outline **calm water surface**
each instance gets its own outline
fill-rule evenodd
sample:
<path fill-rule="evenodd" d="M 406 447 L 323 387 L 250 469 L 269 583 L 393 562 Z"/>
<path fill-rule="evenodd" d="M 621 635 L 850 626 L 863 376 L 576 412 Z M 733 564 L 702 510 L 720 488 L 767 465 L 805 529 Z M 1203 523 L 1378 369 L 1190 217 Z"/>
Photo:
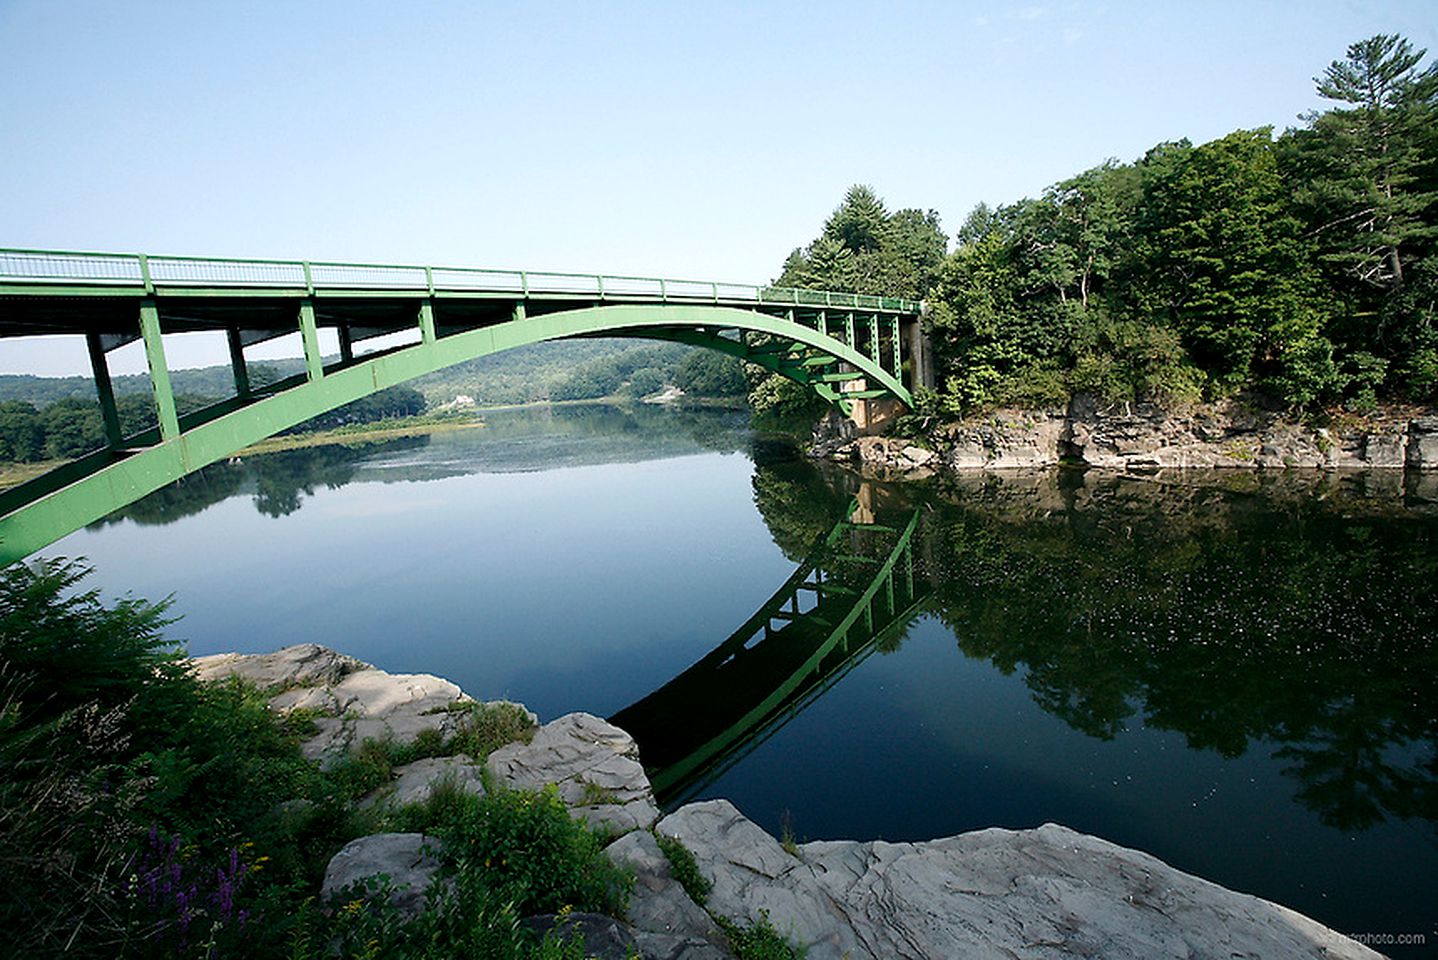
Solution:
<path fill-rule="evenodd" d="M 656 691 L 720 644 L 765 604 L 857 503 L 857 518 L 897 532 L 916 516 L 910 547 L 923 604 L 883 636 L 857 636 L 817 687 L 667 799 L 725 796 L 768 830 L 805 838 L 925 839 L 988 826 L 1029 827 L 1051 820 L 1150 852 L 1185 870 L 1287 904 L 1348 933 L 1424 933 L 1438 945 L 1438 499 L 1388 477 L 1209 478 L 1176 483 L 1057 473 L 888 487 L 812 468 L 753 440 L 734 415 L 588 407 L 489 414 L 486 427 L 352 450 L 325 447 L 216 466 L 50 548 L 49 555 L 88 556 L 106 593 L 174 597 L 172 634 L 197 654 L 319 641 L 391 670 L 441 673 L 479 697 L 520 699 L 546 719 L 577 709 L 610 716 Z M 889 547 L 881 534 L 848 534 L 838 550 L 875 569 Z"/>

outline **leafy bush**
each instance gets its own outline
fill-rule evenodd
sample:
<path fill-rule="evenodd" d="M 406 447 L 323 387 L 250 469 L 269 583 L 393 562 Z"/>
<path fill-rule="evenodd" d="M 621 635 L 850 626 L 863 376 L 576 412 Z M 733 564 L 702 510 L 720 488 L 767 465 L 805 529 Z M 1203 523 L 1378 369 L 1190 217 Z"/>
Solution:
<path fill-rule="evenodd" d="M 724 918 L 715 918 L 728 937 L 736 955 L 741 960 L 802 960 L 806 951 L 791 945 L 773 926 L 766 911 L 761 911 L 760 921 L 742 926 Z"/>
<path fill-rule="evenodd" d="M 583 822 L 573 819 L 552 786 L 541 794 L 502 790 L 453 804 L 446 821 L 435 826 L 435 833 L 442 839 L 458 875 L 477 874 L 512 901 L 521 914 L 556 913 L 565 908 L 623 915 L 631 880 L 603 855 L 600 836 Z"/>
<path fill-rule="evenodd" d="M 693 854 L 679 838 L 656 833 L 655 837 L 659 847 L 669 864 L 671 873 L 694 902 L 702 906 L 706 901 L 712 888 L 712 882 L 702 875 Z"/>

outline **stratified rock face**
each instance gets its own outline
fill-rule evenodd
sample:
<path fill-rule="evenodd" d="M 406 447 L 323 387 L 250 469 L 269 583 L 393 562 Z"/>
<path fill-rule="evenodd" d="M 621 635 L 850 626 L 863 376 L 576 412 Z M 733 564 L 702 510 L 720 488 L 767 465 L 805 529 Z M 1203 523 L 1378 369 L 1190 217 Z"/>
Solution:
<path fill-rule="evenodd" d="M 1052 824 L 1026 831 L 991 829 L 924 843 L 820 842 L 803 845 L 794 857 L 724 800 L 689 805 L 662 820 L 656 829 L 684 840 L 713 884 L 708 909 L 741 923 L 758 921 L 765 914 L 780 932 L 807 948 L 809 958 L 1011 957 L 1038 960 L 1094 956 L 1118 960 L 1191 960 L 1195 958 L 1376 958 L 1380 955 L 1284 907 L 1185 874 L 1152 857 Z"/>
<path fill-rule="evenodd" d="M 577 815 L 594 825 L 620 833 L 651 826 L 659 816 L 650 785 L 638 759 L 638 748 L 630 735 L 597 717 L 584 713 L 571 713 L 540 727 L 529 744 L 513 743 L 491 753 L 486 764 L 498 784 L 516 789 L 537 790 L 555 784 L 564 803 Z"/>
<path fill-rule="evenodd" d="M 392 674 L 315 644 L 301 644 L 268 654 L 222 654 L 193 660 L 196 675 L 209 681 L 237 675 L 275 693 L 269 704 L 279 712 L 310 708 L 322 714 L 315 721 L 316 733 L 301 744 L 305 757 L 320 761 L 342 755 L 370 738 L 410 743 L 427 729 L 448 738 L 459 726 L 459 716 L 451 708 L 472 701 L 455 683 L 430 674 Z"/>
<path fill-rule="evenodd" d="M 1064 410 L 997 410 L 936 428 L 926 439 L 929 451 L 902 440 L 877 436 L 857 437 L 829 425 L 816 431 L 811 455 L 855 462 L 880 478 L 923 477 L 940 467 L 952 470 L 1008 470 L 1046 467 L 1067 461 L 1105 469 L 1139 472 L 1161 469 L 1214 468 L 1271 469 L 1381 469 L 1438 471 L 1438 416 L 1356 419 L 1324 429 L 1286 420 L 1280 413 L 1255 411 L 1233 401 L 1181 411 L 1166 410 L 1151 404 L 1102 404 L 1092 396 L 1080 394 Z"/>
<path fill-rule="evenodd" d="M 391 901 L 407 916 L 415 916 L 423 910 L 426 890 L 440 869 L 440 861 L 432 854 L 439 849 L 439 840 L 417 833 L 385 833 L 363 837 L 350 842 L 331 859 L 326 869 L 321 894 L 322 900 L 328 901 L 355 884 L 376 877 L 384 877 L 389 884 Z"/>

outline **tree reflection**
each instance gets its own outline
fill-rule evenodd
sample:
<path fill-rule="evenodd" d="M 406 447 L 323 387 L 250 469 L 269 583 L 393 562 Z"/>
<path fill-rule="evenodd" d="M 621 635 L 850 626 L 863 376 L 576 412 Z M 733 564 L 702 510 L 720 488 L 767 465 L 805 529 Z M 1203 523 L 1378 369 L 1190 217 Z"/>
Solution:
<path fill-rule="evenodd" d="M 919 551 L 934 592 L 930 610 L 952 629 L 963 652 L 1023 678 L 1038 706 L 1090 736 L 1111 740 L 1133 724 L 1182 733 L 1190 747 L 1235 758 L 1255 749 L 1272 753 L 1298 783 L 1296 798 L 1332 827 L 1356 830 L 1392 817 L 1438 821 L 1438 567 L 1438 518 L 1396 500 L 1368 499 L 1362 487 L 1315 476 L 1288 483 L 1240 481 L 1241 491 L 1226 490 L 1227 478 L 1168 486 L 1117 477 L 1053 473 L 1004 477 L 986 475 L 887 492 L 925 501 Z M 834 483 L 794 468 L 759 470 L 755 498 L 777 542 L 787 553 L 814 524 L 813 506 Z"/>

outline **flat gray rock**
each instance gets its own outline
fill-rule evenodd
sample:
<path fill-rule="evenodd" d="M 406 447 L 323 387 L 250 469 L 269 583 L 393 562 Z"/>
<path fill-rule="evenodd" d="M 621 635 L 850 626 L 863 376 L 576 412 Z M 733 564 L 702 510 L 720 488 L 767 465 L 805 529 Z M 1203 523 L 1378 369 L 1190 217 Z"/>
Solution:
<path fill-rule="evenodd" d="M 395 780 L 373 792 L 361 802 L 362 806 L 386 805 L 395 807 L 423 803 L 429 799 L 435 787 L 441 783 L 450 783 L 463 792 L 482 797 L 484 790 L 480 766 L 465 756 L 427 758 L 394 768 Z"/>
<path fill-rule="evenodd" d="M 398 743 L 412 743 L 424 730 L 434 730 L 446 738 L 456 732 L 461 718 L 451 710 L 455 705 L 473 702 L 458 686 L 448 680 L 428 674 L 392 674 L 315 644 L 301 644 L 266 654 L 221 654 L 192 660 L 195 672 L 203 680 L 218 680 L 237 675 L 273 693 L 270 707 L 281 714 L 298 709 L 317 711 L 314 734 L 301 744 L 303 754 L 313 760 L 331 759 L 357 747 L 366 739 L 391 739 Z"/>
<path fill-rule="evenodd" d="M 496 782 L 510 788 L 537 791 L 554 784 L 561 798 L 574 814 L 594 825 L 622 834 L 635 829 L 648 829 L 659 815 L 632 736 L 590 713 L 571 713 L 540 727 L 529 744 L 512 743 L 492 752 L 486 763 Z"/>
<path fill-rule="evenodd" d="M 669 864 L 652 833 L 637 829 L 616 841 L 604 851 L 610 860 L 634 872 L 635 884 L 631 893 L 626 920 L 638 931 L 662 935 L 681 940 L 696 940 L 719 944 L 728 943 L 722 931 L 701 905 L 696 904 L 673 876 Z"/>
<path fill-rule="evenodd" d="M 426 891 L 440 868 L 439 860 L 429 851 L 438 849 L 439 840 L 419 833 L 385 833 L 359 838 L 349 843 L 332 858 L 326 869 L 321 894 L 323 901 L 339 895 L 354 884 L 377 877 L 387 878 L 391 890 L 390 899 L 406 916 L 415 916 L 423 910 Z"/>
<path fill-rule="evenodd" d="M 1036 960 L 1100 956 L 1110 960 L 1216 960 L 1286 958 L 1369 960 L 1379 954 L 1289 909 L 1185 874 L 1150 856 L 1052 824 L 1026 831 L 991 829 L 924 843 L 824 842 L 805 844 L 795 858 L 722 799 L 687 805 L 661 821 L 656 829 L 685 841 L 714 885 L 708 909 L 739 923 L 756 923 L 765 912 L 775 929 L 806 949 L 810 960 L 841 958 L 1009 957 Z"/>
<path fill-rule="evenodd" d="M 249 681 L 265 691 L 297 686 L 328 686 L 339 682 L 344 676 L 357 670 L 370 669 L 368 664 L 315 643 L 304 643 L 283 648 L 272 653 L 258 654 L 225 653 L 195 658 L 191 661 L 196 674 L 202 680 L 218 680 L 235 675 Z"/>

